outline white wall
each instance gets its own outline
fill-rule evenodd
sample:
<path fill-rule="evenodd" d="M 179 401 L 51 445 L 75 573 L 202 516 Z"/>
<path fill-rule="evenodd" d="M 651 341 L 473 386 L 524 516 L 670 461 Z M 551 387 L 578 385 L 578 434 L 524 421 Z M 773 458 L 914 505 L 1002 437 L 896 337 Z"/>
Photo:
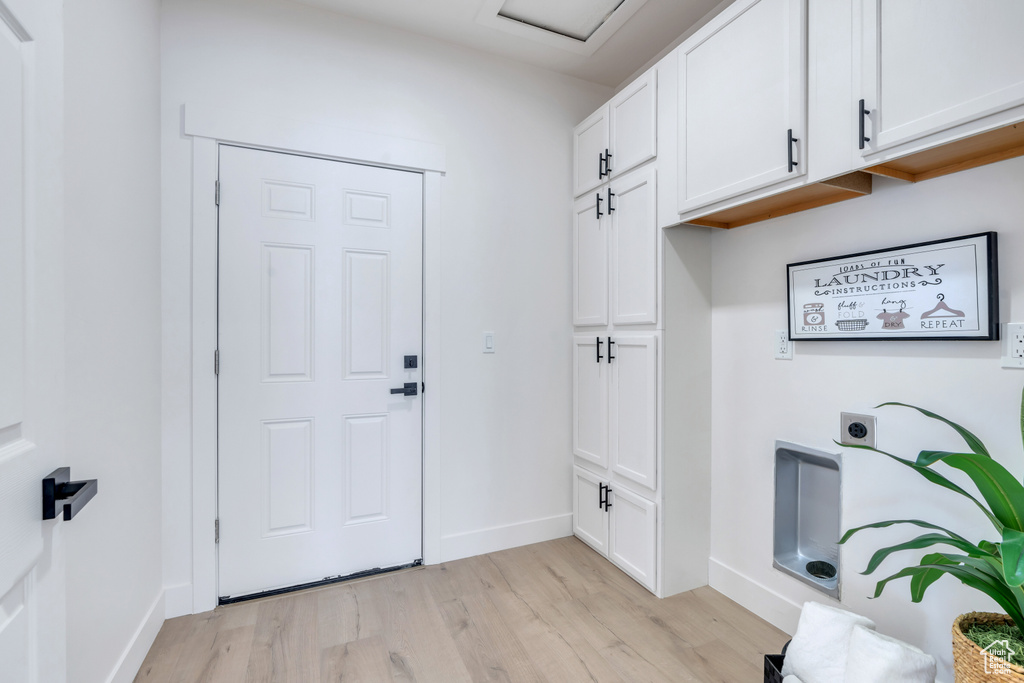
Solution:
<path fill-rule="evenodd" d="M 1000 369 L 1000 342 L 797 342 L 793 361 L 773 360 L 771 331 L 786 328 L 786 263 L 993 230 L 999 232 L 1001 321 L 1024 320 L 1024 273 L 1016 265 L 1024 262 L 1024 159 L 1015 159 L 914 185 L 878 178 L 871 196 L 713 235 L 713 475 L 711 584 L 792 633 L 801 602 L 825 597 L 772 568 L 773 441 L 781 438 L 836 453 L 841 410 L 878 415 L 878 447 L 913 459 L 919 450 L 963 447 L 953 431 L 903 408 L 872 408 L 883 401 L 901 401 L 925 407 L 960 423 L 980 436 L 1001 463 L 1020 476 L 1024 471 L 1018 415 L 1024 372 Z M 875 581 L 907 565 L 890 557 L 875 576 L 859 576 L 872 552 L 889 541 L 914 537 L 913 527 L 862 533 L 843 549 L 843 604 L 876 620 L 880 630 L 916 644 L 941 659 L 940 679 L 951 681 L 951 624 L 957 613 L 994 608 L 994 602 L 946 577 L 932 587 L 921 605 L 911 605 L 907 580 L 891 583 L 879 600 L 869 600 Z M 848 450 L 843 453 L 843 528 L 885 519 L 918 518 L 949 527 L 973 540 L 993 536 L 986 520 L 968 501 L 930 485 L 913 472 L 877 454 Z M 921 554 L 905 553 L 905 563 L 916 562 Z"/>
<path fill-rule="evenodd" d="M 65 224 L 67 457 L 74 478 L 98 478 L 99 494 L 64 530 L 67 546 L 68 681 L 88 683 L 110 680 L 131 680 L 162 621 L 160 465 L 159 54 L 159 0 L 80 0 L 65 7 Z"/>
<path fill-rule="evenodd" d="M 190 141 L 180 135 L 180 106 L 185 103 L 250 112 L 443 144 L 447 151 L 440 244 L 441 352 L 441 378 L 442 545 L 444 559 L 491 550 L 497 545 L 571 533 L 570 386 L 571 128 L 610 96 L 609 89 L 447 44 L 295 4 L 248 0 L 166 0 L 162 12 L 164 259 L 164 406 L 165 583 L 187 596 L 191 579 L 189 373 Z M 483 330 L 495 332 L 496 354 L 481 354 Z"/>

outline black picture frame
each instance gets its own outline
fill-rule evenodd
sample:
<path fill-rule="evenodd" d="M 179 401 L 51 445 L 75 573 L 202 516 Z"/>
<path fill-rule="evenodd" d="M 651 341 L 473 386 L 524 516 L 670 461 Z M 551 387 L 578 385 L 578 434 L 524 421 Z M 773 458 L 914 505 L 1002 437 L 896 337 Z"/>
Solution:
<path fill-rule="evenodd" d="M 793 341 L 872 341 L 999 340 L 999 329 L 997 232 L 980 233 L 787 264 L 787 307 L 789 339 Z"/>

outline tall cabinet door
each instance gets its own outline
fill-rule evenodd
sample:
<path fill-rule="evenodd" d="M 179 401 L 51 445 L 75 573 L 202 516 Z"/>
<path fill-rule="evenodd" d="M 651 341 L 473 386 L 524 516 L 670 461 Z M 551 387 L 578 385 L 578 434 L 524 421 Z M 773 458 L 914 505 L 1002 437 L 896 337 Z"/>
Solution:
<path fill-rule="evenodd" d="M 609 131 L 608 108 L 604 106 L 581 123 L 574 130 L 574 197 L 599 186 L 604 180 L 605 167 L 601 160 L 609 144 Z"/>
<path fill-rule="evenodd" d="M 573 250 L 573 323 L 577 326 L 604 326 L 608 324 L 608 261 L 607 192 L 590 192 L 576 201 L 574 207 Z"/>
<path fill-rule="evenodd" d="M 611 471 L 652 491 L 656 490 L 657 438 L 657 337 L 653 334 L 614 335 L 609 351 L 611 372 L 609 416 Z"/>
<path fill-rule="evenodd" d="M 655 170 L 649 166 L 611 181 L 606 197 L 610 221 L 611 257 L 611 321 L 616 325 L 657 323 L 658 314 L 658 259 Z"/>
<path fill-rule="evenodd" d="M 679 212 L 803 175 L 806 171 L 805 136 L 806 81 L 805 0 L 739 0 L 680 47 Z"/>
<path fill-rule="evenodd" d="M 607 361 L 607 337 L 579 335 L 574 337 L 573 365 L 573 450 L 577 457 L 604 470 L 608 465 L 608 435 L 609 365 Z"/>
<path fill-rule="evenodd" d="M 652 591 L 656 590 L 656 551 L 657 507 L 654 503 L 613 484 L 611 493 L 607 494 L 611 505 L 609 521 L 608 558 L 640 583 Z"/>
<path fill-rule="evenodd" d="M 607 162 L 611 177 L 627 171 L 644 162 L 655 157 L 657 153 L 657 133 L 656 129 L 657 113 L 657 71 L 652 69 L 622 90 L 609 102 L 609 146 L 613 157 Z"/>
<path fill-rule="evenodd" d="M 601 489 L 603 482 L 598 476 L 582 468 L 575 467 L 573 482 L 573 530 L 575 535 L 599 552 L 607 555 L 609 530 L 608 521 L 608 514 L 600 503 L 603 498 Z"/>
<path fill-rule="evenodd" d="M 855 84 L 855 99 L 863 98 L 869 111 L 866 135 L 871 138 L 862 151 L 864 155 L 1024 103 L 1024 40 L 1020 39 L 1024 20 L 1024 4 L 1018 0 L 987 0 L 967 5 L 960 0 L 859 0 L 861 37 L 859 45 L 861 78 Z"/>

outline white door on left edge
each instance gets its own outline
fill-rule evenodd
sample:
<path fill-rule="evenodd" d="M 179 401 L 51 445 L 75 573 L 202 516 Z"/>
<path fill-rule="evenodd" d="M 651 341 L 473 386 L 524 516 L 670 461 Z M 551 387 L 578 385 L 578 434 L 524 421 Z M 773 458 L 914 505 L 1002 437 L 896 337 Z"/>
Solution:
<path fill-rule="evenodd" d="M 59 13 L 52 13 L 52 3 L 0 1 L 0 683 L 61 683 L 66 680 L 65 556 L 63 534 L 90 530 L 75 527 L 90 523 L 76 518 L 68 531 L 60 517 L 43 522 L 42 481 L 53 469 L 68 465 L 73 454 L 64 447 L 63 372 L 63 279 L 53 277 L 62 268 L 62 225 L 46 212 L 33 210 L 42 203 L 60 201 L 43 175 L 53 170 L 45 164 L 50 136 L 61 131 L 48 97 L 57 90 L 60 74 L 52 65 L 61 43 L 52 37 L 59 28 Z M 91 473 L 74 470 L 71 474 L 80 479 Z"/>
<path fill-rule="evenodd" d="M 422 320 L 422 178 L 420 174 L 227 146 L 220 147 L 219 280 L 219 595 L 238 596 L 413 562 L 421 558 L 421 416 L 420 379 Z M 416 368 L 405 368 L 406 356 L 416 358 Z M 409 385 L 410 395 L 390 391 Z"/>

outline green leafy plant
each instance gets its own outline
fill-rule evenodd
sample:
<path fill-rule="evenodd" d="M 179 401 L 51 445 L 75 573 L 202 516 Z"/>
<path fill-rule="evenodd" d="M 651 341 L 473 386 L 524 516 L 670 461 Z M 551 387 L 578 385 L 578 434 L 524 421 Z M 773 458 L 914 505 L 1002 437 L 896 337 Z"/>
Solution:
<path fill-rule="evenodd" d="M 889 527 L 895 525 L 911 525 L 930 531 L 906 542 L 880 549 L 872 556 L 863 574 L 872 574 L 888 556 L 901 551 L 945 546 L 954 550 L 926 554 L 917 565 L 910 566 L 877 582 L 874 597 L 879 598 L 888 582 L 909 576 L 912 602 L 921 602 L 928 587 L 944 575 L 951 575 L 966 586 L 981 591 L 995 600 L 1019 628 L 1024 626 L 1024 485 L 994 459 L 979 438 L 963 427 L 932 412 L 903 403 L 889 402 L 877 407 L 900 406 L 913 409 L 928 417 L 952 427 L 965 441 L 968 452 L 956 452 L 923 450 L 914 462 L 868 446 L 847 446 L 878 452 L 915 471 L 931 483 L 956 493 L 972 501 L 991 522 L 999 540 L 973 542 L 945 528 L 917 519 L 888 520 L 848 530 L 839 543 L 845 543 L 855 534 L 866 529 Z M 977 489 L 980 499 L 944 476 L 932 467 L 940 463 L 965 473 Z M 1024 441 L 1024 393 L 1022 393 L 1021 412 L 1021 434 Z"/>

